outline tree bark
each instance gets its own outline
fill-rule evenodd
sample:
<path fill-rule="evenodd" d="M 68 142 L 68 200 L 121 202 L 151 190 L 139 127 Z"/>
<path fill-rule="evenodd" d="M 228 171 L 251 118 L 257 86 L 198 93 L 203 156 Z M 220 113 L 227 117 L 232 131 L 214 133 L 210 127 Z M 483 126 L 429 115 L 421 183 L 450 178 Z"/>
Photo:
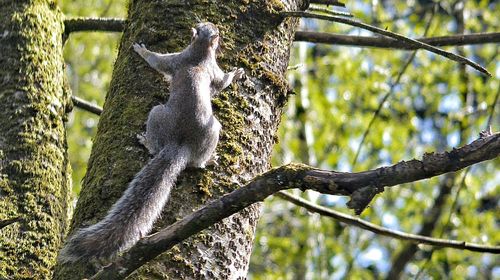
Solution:
<path fill-rule="evenodd" d="M 137 142 L 136 135 L 145 129 L 144 123 L 152 106 L 164 101 L 168 86 L 155 71 L 149 68 L 131 49 L 132 42 L 142 42 L 155 51 L 164 52 L 179 51 L 188 45 L 190 37 L 190 28 L 200 21 L 211 21 L 219 27 L 223 41 L 219 64 L 227 71 L 234 67 L 244 67 L 247 76 L 212 100 L 214 110 L 223 127 L 217 151 L 218 157 L 217 166 L 201 170 L 188 169 L 181 175 L 156 229 L 172 223 L 222 195 L 234 190 L 235 183 L 243 184 L 269 168 L 269 161 L 282 109 L 290 92 L 284 75 L 288 65 L 290 47 L 297 22 L 297 19 L 283 19 L 278 13 L 282 11 L 297 10 L 301 2 L 297 0 L 281 1 L 261 0 L 245 4 L 231 1 L 217 2 L 195 1 L 171 1 L 165 2 L 131 1 L 129 8 L 129 18 L 122 38 L 109 92 L 105 102 L 82 190 L 70 231 L 95 223 L 104 216 L 110 207 L 121 195 L 127 185 L 148 159 L 147 151 Z M 185 241 L 135 273 L 130 279 L 245 279 L 252 247 L 254 231 L 259 215 L 260 205 L 253 205 Z M 70 266 L 58 266 L 55 279 L 80 279 L 96 273 L 94 266 L 77 264 Z"/>
<path fill-rule="evenodd" d="M 61 14 L 54 1 L 1 0 L 0 5 L 0 175 L 0 220 L 17 219 L 0 230 L 0 279 L 51 279 L 51 273 L 66 225 L 70 191 L 70 177 L 64 121 L 70 103 L 67 92 L 64 90 L 62 46 L 63 23 Z"/>

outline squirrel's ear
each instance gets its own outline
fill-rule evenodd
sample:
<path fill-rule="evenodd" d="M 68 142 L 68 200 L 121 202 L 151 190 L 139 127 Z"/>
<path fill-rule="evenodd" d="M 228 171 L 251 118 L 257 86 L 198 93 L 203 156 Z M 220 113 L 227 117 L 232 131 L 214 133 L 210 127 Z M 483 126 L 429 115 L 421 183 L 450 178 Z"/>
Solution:
<path fill-rule="evenodd" d="M 192 34 L 192 40 L 194 40 L 196 38 L 197 34 L 197 30 L 195 28 L 191 28 Z"/>

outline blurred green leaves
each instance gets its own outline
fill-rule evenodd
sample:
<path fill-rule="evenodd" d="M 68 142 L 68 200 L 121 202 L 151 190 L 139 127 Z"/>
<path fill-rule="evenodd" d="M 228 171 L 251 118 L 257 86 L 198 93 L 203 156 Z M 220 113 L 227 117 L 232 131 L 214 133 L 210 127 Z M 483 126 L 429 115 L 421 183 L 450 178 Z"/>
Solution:
<path fill-rule="evenodd" d="M 64 56 L 66 64 L 66 71 L 73 95 L 77 96 L 102 106 L 106 95 L 111 77 L 113 65 L 117 54 L 117 45 L 121 34 L 115 33 L 72 33 L 66 43 L 64 49 Z M 93 138 L 96 132 L 98 121 L 98 117 L 82 110 L 75 108 L 71 114 L 67 123 L 70 161 L 73 171 L 73 189 L 75 193 L 79 193 L 81 181 L 85 173 Z M 60 6 L 66 18 L 77 17 L 125 17 L 126 9 L 126 1 L 102 0 L 104 1 L 92 0 L 88 1 L 61 1 Z"/>
<path fill-rule="evenodd" d="M 343 171 L 360 171 L 421 156 L 424 152 L 447 149 L 472 141 L 485 127 L 499 87 L 498 44 L 479 45 L 463 47 L 465 55 L 486 67 L 495 77 L 488 79 L 471 69 L 462 70 L 457 63 L 420 50 L 389 98 L 368 134 L 355 167 L 351 165 L 364 132 L 383 97 L 390 89 L 410 52 L 396 50 L 334 46 L 297 43 L 293 48 L 290 65 L 302 65 L 288 73 L 290 82 L 296 93 L 289 101 L 279 132 L 280 143 L 276 145 L 273 160 L 274 167 L 291 161 L 310 163 L 322 168 Z M 278 198 L 272 198 L 266 201 L 257 232 L 249 275 L 253 279 L 382 279 L 391 267 L 391 260 L 406 244 L 341 224 L 334 220 L 313 215 Z M 451 194 L 445 201 L 443 215 L 438 220 L 434 234 L 446 238 L 498 245 L 500 182 L 499 169 L 500 159 L 471 167 L 462 187 L 463 172 L 457 173 Z M 110 81 L 120 33 L 76 33 L 70 35 L 64 50 L 68 76 L 73 94 L 102 106 Z M 387 227 L 410 232 L 418 232 L 425 217 L 426 210 L 432 206 L 442 180 L 443 176 L 387 190 L 376 198 L 369 209 L 362 214 L 362 218 Z M 421 278 L 476 279 L 492 279 L 496 259 L 492 256 L 450 249 L 435 250 L 431 255 L 432 248 L 425 246 L 405 268 L 405 278 L 414 278 L 418 272 Z M 348 10 L 362 21 L 412 37 L 422 37 L 434 1 L 353 1 L 346 1 Z M 99 118 L 75 108 L 69 119 L 68 132 L 70 157 L 73 170 L 74 192 L 78 193 Z M 465 2 L 465 33 L 484 32 L 498 32 L 499 26 L 500 2 L 483 0 Z M 73 0 L 59 3 L 66 17 L 88 16 L 111 17 L 125 17 L 126 1 Z M 439 7 L 429 30 L 428 37 L 455 34 L 457 28 L 456 1 L 439 1 Z M 352 27 L 304 19 L 300 29 L 364 36 L 370 33 Z M 345 198 L 308 193 L 304 197 L 322 205 L 346 211 Z M 494 132 L 500 129 L 499 107 L 491 120 Z M 450 51 L 456 52 L 456 48 L 446 47 Z"/>
<path fill-rule="evenodd" d="M 403 51 L 295 43 L 290 65 L 302 64 L 302 69 L 289 71 L 289 78 L 297 94 L 290 99 L 280 130 L 280 143 L 276 146 L 273 165 L 291 161 L 304 162 L 316 157 L 318 167 L 342 171 L 360 171 L 420 156 L 425 152 L 448 149 L 471 141 L 484 129 L 495 94 L 500 85 L 498 77 L 487 79 L 470 69 L 465 69 L 465 76 L 458 64 L 420 50 L 376 119 L 364 143 L 356 166 L 350 165 L 370 120 L 410 53 Z M 407 244 L 341 225 L 329 219 L 297 212 L 297 207 L 273 197 L 268 200 L 259 225 L 251 267 L 252 279 L 370 279 L 383 278 L 392 265 L 391 259 Z M 499 159 L 472 167 L 466 178 L 466 186 L 461 188 L 448 227 L 448 215 L 464 172 L 457 174 L 451 195 L 446 198 L 442 217 L 436 222 L 435 237 L 444 231 L 442 238 L 498 244 L 498 201 L 500 196 Z M 427 209 L 432 206 L 443 176 L 384 191 L 361 217 L 375 223 L 409 232 L 418 232 Z M 422 37 L 432 7 L 421 1 L 406 2 L 390 1 L 375 2 L 363 1 L 348 1 L 347 8 L 359 19 L 399 33 L 415 37 Z M 421 272 L 420 277 L 459 279 L 487 279 L 492 276 L 495 258 L 483 258 L 478 254 L 448 249 L 436 250 Z M 498 20 L 492 15 L 500 13 L 500 3 L 488 1 L 466 1 L 465 6 L 465 29 L 467 33 L 498 31 Z M 440 1 L 440 6 L 429 30 L 428 37 L 455 34 L 457 23 L 453 14 L 457 8 L 453 2 Z M 466 56 L 487 67 L 491 73 L 498 73 L 498 44 L 463 47 Z M 369 35 L 363 31 L 335 24 L 303 19 L 301 30 L 328 32 L 357 35 Z M 432 248 L 424 247 L 424 251 L 416 254 L 415 259 L 406 266 L 405 277 L 412 278 L 421 270 Z M 308 192 L 304 196 L 319 204 L 346 211 L 345 200 L 324 195 L 312 195 Z M 496 206 L 487 211 L 477 212 L 484 196 L 491 198 Z M 494 132 L 500 129 L 499 108 L 492 121 Z M 277 211 L 295 213 L 276 220 Z M 369 258 L 377 249 L 383 253 L 381 258 Z M 276 241 L 266 246 L 261 245 L 261 238 Z M 304 143 L 304 134 L 308 134 L 313 144 Z M 303 109 L 304 94 L 309 106 Z M 304 145 L 310 149 L 309 154 L 302 151 Z M 448 46 L 447 50 L 457 52 Z"/>

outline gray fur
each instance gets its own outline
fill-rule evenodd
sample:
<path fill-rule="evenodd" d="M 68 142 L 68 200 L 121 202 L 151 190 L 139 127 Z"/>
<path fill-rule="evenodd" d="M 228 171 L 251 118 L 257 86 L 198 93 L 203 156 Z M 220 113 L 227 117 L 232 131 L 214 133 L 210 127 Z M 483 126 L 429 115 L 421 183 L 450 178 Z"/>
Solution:
<path fill-rule="evenodd" d="M 186 166 L 203 167 L 212 156 L 217 144 L 221 125 L 212 113 L 210 97 L 230 85 L 233 79 L 239 79 L 244 73 L 241 68 L 225 74 L 217 65 L 215 53 L 218 46 L 219 32 L 215 25 L 208 23 L 200 23 L 193 30 L 193 42 L 181 53 L 161 54 L 149 51 L 142 45 L 134 44 L 133 48 L 148 64 L 162 74 L 172 76 L 170 90 L 171 94 L 166 104 L 155 106 L 149 113 L 144 144 L 154 156 L 134 178 L 121 198 L 116 202 L 103 220 L 91 226 L 79 230 L 69 239 L 59 255 L 59 261 L 64 262 L 87 261 L 93 258 L 107 259 L 132 246 L 150 231 L 154 222 L 158 217 L 169 196 L 177 177 Z"/>

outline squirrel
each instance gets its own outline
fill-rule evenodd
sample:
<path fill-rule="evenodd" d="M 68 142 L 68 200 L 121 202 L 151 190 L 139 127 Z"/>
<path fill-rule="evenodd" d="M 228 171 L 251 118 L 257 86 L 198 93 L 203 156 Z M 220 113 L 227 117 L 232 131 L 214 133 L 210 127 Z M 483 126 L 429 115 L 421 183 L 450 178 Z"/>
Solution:
<path fill-rule="evenodd" d="M 233 81 L 241 78 L 244 74 L 242 67 L 225 74 L 216 63 L 216 54 L 219 44 L 219 30 L 213 23 L 198 23 L 192 30 L 192 41 L 182 52 L 162 54 L 150 51 L 142 44 L 133 44 L 134 51 L 144 59 L 149 65 L 160 73 L 171 77 L 170 94 L 167 103 L 153 107 L 149 114 L 143 143 L 154 157 L 135 176 L 120 199 L 115 203 L 104 218 L 96 224 L 78 230 L 66 243 L 59 255 L 60 263 L 83 261 L 88 261 L 92 259 L 107 260 L 132 246 L 152 229 L 153 224 L 160 214 L 180 173 L 188 166 L 204 168 L 212 156 L 217 145 L 221 125 L 212 112 L 211 97 L 230 85 Z"/>

